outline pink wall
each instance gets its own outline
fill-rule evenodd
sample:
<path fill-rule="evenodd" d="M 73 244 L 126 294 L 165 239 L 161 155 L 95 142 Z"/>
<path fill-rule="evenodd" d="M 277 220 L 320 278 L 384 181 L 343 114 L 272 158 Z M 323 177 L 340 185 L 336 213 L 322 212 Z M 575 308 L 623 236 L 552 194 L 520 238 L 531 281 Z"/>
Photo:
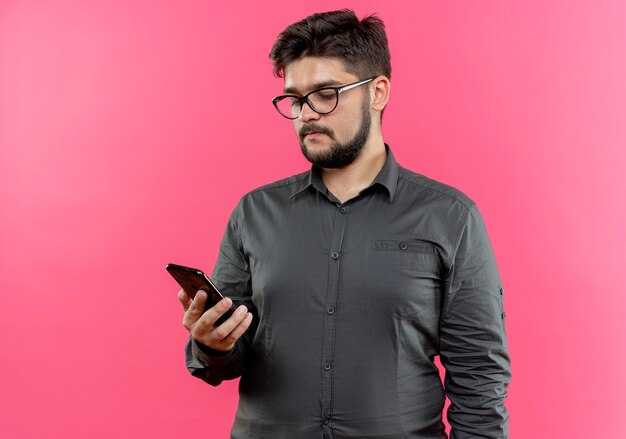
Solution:
<path fill-rule="evenodd" d="M 291 126 L 274 112 L 269 101 L 283 86 L 272 74 L 267 55 L 277 33 L 288 23 L 316 11 L 352 6 L 360 14 L 378 12 L 387 23 L 394 67 L 392 96 L 385 119 L 385 135 L 402 165 L 461 188 L 477 201 L 486 219 L 504 281 L 514 378 L 508 403 L 515 438 L 575 438 L 626 437 L 625 273 L 626 249 L 626 6 L 620 1 L 430 2 L 352 1 L 281 2 L 55 1 L 4 0 L 0 12 L 0 438 L 117 438 L 226 437 L 236 408 L 236 382 L 213 389 L 188 375 L 183 360 L 184 331 L 175 286 L 163 268 L 170 261 L 212 269 L 226 219 L 241 194 L 259 185 L 306 169 Z"/>

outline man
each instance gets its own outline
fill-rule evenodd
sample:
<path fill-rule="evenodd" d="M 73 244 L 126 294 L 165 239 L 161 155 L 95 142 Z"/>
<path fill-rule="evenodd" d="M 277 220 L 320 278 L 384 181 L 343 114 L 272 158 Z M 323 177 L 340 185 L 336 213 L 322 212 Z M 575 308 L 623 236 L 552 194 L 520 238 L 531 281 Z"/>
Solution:
<path fill-rule="evenodd" d="M 206 294 L 200 291 L 193 301 L 181 290 L 178 296 L 185 310 L 184 325 L 191 333 L 186 350 L 187 365 L 192 374 L 215 386 L 224 380 L 241 377 L 239 406 L 231 435 L 235 438 L 446 438 L 441 416 L 446 394 L 452 403 L 448 412 L 452 438 L 508 438 L 508 415 L 504 405 L 510 370 L 505 336 L 502 287 L 482 219 L 473 202 L 457 190 L 400 167 L 382 137 L 381 116 L 389 98 L 391 69 L 383 21 L 373 16 L 360 20 L 350 11 L 344 10 L 313 15 L 284 29 L 270 53 L 276 75 L 284 77 L 284 94 L 273 100 L 278 113 L 293 121 L 303 154 L 313 165 L 310 171 L 264 186 L 245 195 L 233 212 L 224 235 L 213 277 L 215 284 L 240 307 L 234 315 L 220 326 L 212 325 L 231 306 L 228 298 L 203 313 Z M 433 360 L 438 354 L 446 370 L 445 391 Z"/>

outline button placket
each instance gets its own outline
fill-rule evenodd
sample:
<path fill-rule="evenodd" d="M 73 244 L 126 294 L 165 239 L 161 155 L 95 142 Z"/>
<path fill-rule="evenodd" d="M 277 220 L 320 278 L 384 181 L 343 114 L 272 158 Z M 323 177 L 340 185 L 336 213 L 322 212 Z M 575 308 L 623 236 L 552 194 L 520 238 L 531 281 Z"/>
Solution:
<path fill-rule="evenodd" d="M 327 291 L 325 305 L 323 336 L 322 346 L 321 367 L 323 373 L 321 387 L 322 404 L 321 411 L 322 419 L 328 420 L 323 424 L 329 428 L 328 424 L 332 416 L 331 410 L 333 398 L 334 354 L 336 319 L 336 306 L 339 289 L 340 272 L 341 268 L 343 240 L 347 222 L 349 209 L 343 206 L 340 206 L 334 210 L 334 221 L 330 245 Z"/>

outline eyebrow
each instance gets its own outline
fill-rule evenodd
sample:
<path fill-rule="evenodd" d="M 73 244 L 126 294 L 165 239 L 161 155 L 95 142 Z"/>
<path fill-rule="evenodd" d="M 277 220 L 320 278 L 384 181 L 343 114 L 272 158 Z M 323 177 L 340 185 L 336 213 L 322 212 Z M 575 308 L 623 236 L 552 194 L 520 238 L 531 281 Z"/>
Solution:
<path fill-rule="evenodd" d="M 329 81 L 324 81 L 312 84 L 311 87 L 311 91 L 313 91 L 321 88 L 333 86 L 340 86 L 342 83 L 336 80 L 327 80 Z M 298 89 L 295 87 L 288 87 L 283 89 L 283 93 L 286 94 L 298 94 Z"/>

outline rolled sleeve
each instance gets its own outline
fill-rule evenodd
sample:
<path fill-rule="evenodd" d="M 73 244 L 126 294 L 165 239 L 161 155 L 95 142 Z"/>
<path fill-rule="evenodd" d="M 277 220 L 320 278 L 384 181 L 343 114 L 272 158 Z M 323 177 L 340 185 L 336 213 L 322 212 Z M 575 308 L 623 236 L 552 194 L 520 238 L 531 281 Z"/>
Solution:
<path fill-rule="evenodd" d="M 453 266 L 448 276 L 440 325 L 440 354 L 442 363 L 446 370 L 445 389 L 451 403 L 448 413 L 448 420 L 451 426 L 451 439 L 486 438 L 509 438 L 508 413 L 504 404 L 511 375 L 504 320 L 503 291 L 493 252 L 485 228 L 484 222 L 476 207 L 472 206 L 469 210 L 458 243 Z"/>
<path fill-rule="evenodd" d="M 185 349 L 186 363 L 189 371 L 192 375 L 214 386 L 219 385 L 223 380 L 232 379 L 239 377 L 243 370 L 243 361 L 238 345 L 229 351 L 224 353 L 217 351 L 209 354 L 209 347 L 201 347 L 199 343 L 194 340 L 190 336 Z"/>

